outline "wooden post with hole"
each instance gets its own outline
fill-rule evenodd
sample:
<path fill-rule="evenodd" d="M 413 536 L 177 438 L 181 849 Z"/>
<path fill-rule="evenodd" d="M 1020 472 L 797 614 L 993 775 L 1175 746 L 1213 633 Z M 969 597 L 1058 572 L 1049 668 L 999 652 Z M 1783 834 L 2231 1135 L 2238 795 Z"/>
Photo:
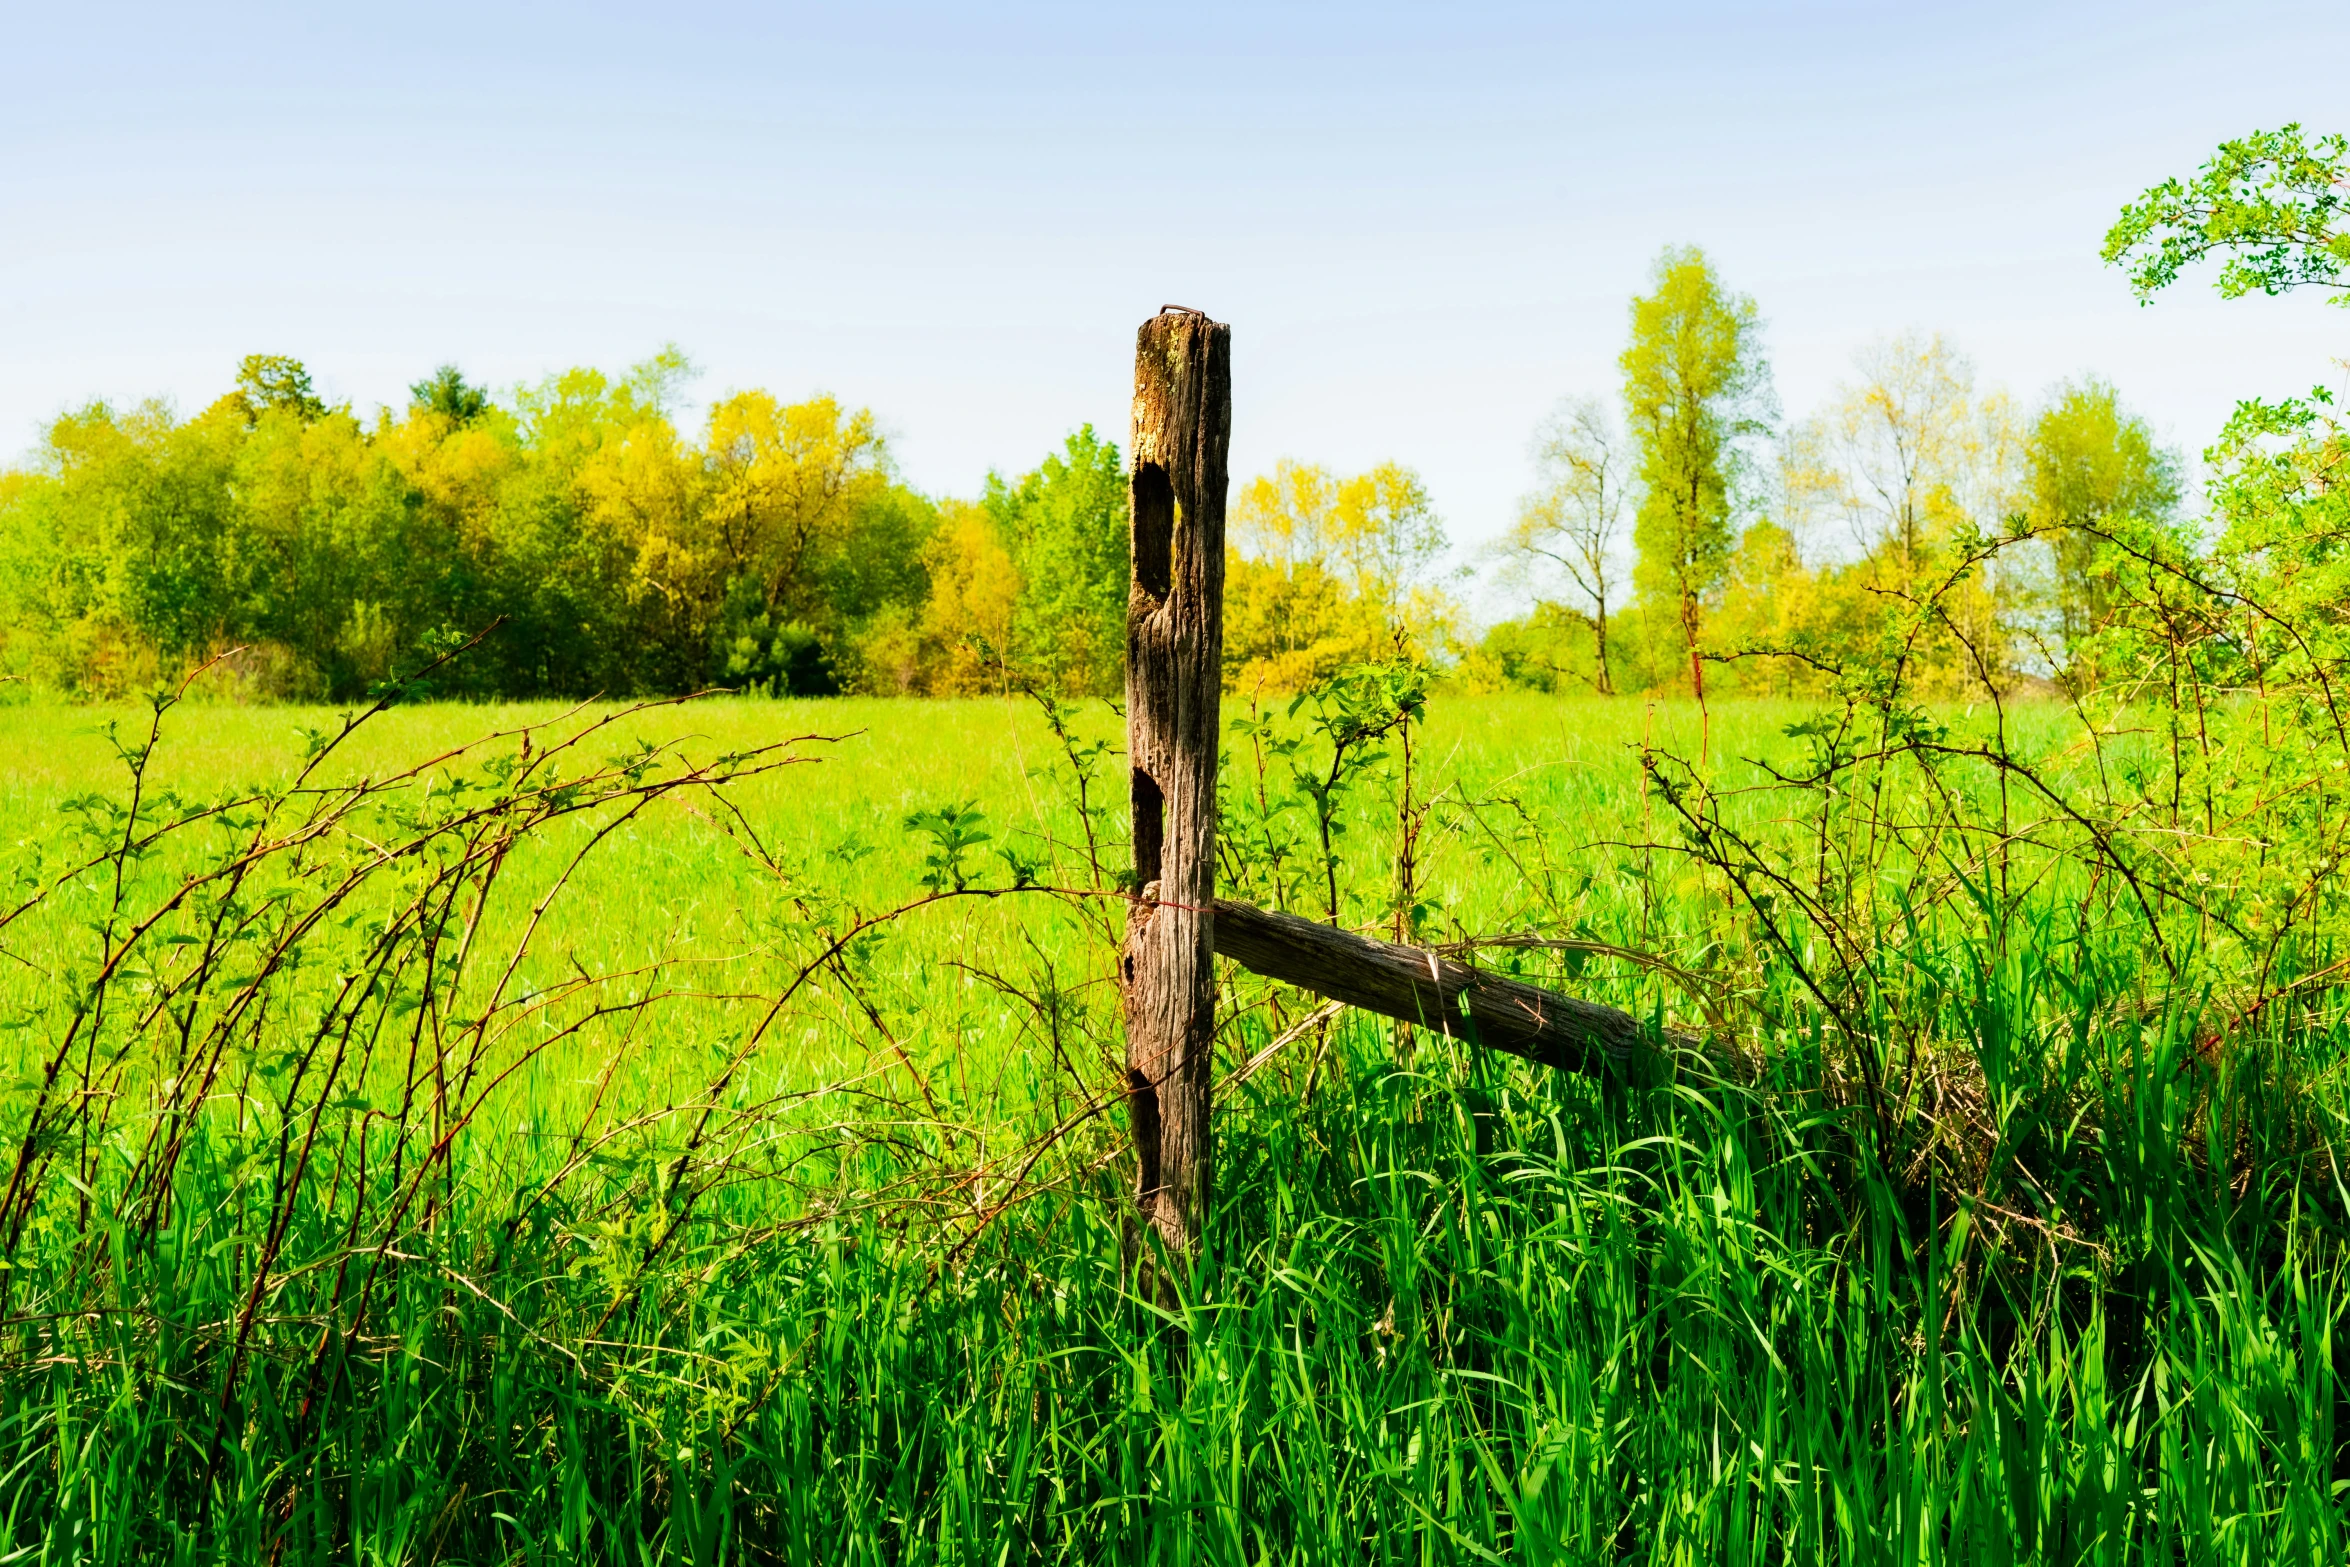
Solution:
<path fill-rule="evenodd" d="M 1156 1233 L 1171 1260 L 1188 1259 L 1195 1250 L 1210 1196 L 1216 796 L 1222 649 L 1222 593 L 1231 382 L 1228 327 L 1195 311 L 1169 306 L 1138 329 L 1130 462 L 1130 591 L 1127 622 L 1127 725 L 1135 872 L 1141 896 L 1130 913 L 1120 967 L 1127 1045 L 1127 1093 L 1138 1166 L 1135 1198 L 1140 1223 Z"/>
<path fill-rule="evenodd" d="M 1178 1266 L 1194 1255 L 1210 1199 L 1214 959 L 1218 955 L 1270 979 L 1568 1072 L 1658 1082 L 1688 1066 L 1721 1081 L 1751 1078 L 1753 1064 L 1702 1038 L 1661 1030 L 1622 1011 L 1475 969 L 1458 957 L 1364 937 L 1338 928 L 1216 897 L 1215 874 L 1224 540 L 1231 387 L 1228 326 L 1172 305 L 1138 329 L 1129 483 L 1131 571 L 1127 624 L 1127 726 L 1136 886 L 1119 967 L 1127 1046 L 1126 1092 L 1137 1161 L 1133 1258 L 1169 1293 L 1149 1254 L 1151 1234 Z M 1561 946 L 1528 936 L 1501 945 Z"/>

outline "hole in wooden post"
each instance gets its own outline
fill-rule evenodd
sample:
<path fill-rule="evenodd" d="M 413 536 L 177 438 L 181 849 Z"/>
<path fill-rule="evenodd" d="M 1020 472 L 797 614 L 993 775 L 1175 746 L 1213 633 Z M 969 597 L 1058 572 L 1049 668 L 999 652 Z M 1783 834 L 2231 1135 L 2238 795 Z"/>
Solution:
<path fill-rule="evenodd" d="M 1133 570 L 1135 582 L 1155 601 L 1164 599 L 1171 590 L 1173 540 L 1176 504 L 1167 471 L 1156 463 L 1138 464 L 1131 481 Z"/>
<path fill-rule="evenodd" d="M 1131 1124 L 1138 1155 L 1137 1199 L 1146 1206 L 1161 1184 L 1161 1121 L 1158 1094 L 1149 1077 L 1140 1070 L 1130 1068 L 1127 1075 Z"/>
<path fill-rule="evenodd" d="M 1137 891 L 1161 879 L 1164 835 L 1164 796 L 1155 780 L 1139 766 L 1131 771 L 1131 795 Z"/>

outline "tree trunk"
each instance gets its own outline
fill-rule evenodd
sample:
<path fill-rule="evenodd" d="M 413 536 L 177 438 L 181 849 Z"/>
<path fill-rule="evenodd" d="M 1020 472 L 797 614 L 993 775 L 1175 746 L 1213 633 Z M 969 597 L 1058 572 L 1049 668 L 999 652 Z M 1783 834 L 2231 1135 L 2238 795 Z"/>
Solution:
<path fill-rule="evenodd" d="M 1608 656 L 1607 639 L 1607 605 L 1605 595 L 1595 595 L 1597 609 L 1595 623 L 1597 647 L 1598 679 L 1598 691 L 1604 695 L 1614 695 L 1614 690 Z"/>
<path fill-rule="evenodd" d="M 1130 468 L 1131 581 L 1127 623 L 1127 711 L 1135 872 L 1143 896 L 1130 915 L 1121 966 L 1130 1116 L 1137 1157 L 1136 1208 L 1175 1259 L 1193 1254 L 1210 1197 L 1216 775 L 1219 736 L 1226 469 L 1230 419 L 1229 329 L 1196 312 L 1169 307 L 1138 331 Z"/>

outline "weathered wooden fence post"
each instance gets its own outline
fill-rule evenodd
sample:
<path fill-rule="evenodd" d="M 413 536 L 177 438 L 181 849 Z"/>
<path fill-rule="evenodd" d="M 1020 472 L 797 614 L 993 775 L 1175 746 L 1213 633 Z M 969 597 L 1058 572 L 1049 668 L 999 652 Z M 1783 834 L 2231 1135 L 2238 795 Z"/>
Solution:
<path fill-rule="evenodd" d="M 1137 898 L 1130 912 L 1120 972 L 1127 1045 L 1126 1089 L 1137 1161 L 1137 1246 L 1153 1231 L 1174 1260 L 1194 1253 L 1210 1201 L 1214 957 L 1339 1001 L 1567 1071 L 1651 1081 L 1687 1065 L 1724 1080 L 1751 1076 L 1751 1064 L 1716 1042 L 1656 1029 L 1627 1013 L 1477 970 L 1460 960 L 1215 896 L 1216 795 L 1221 673 L 1224 536 L 1231 384 L 1228 328 L 1193 310 L 1169 306 L 1138 330 L 1129 481 L 1131 566 L 1127 629 L 1127 726 Z M 1501 940 L 1501 945 L 1576 946 L 1526 937 Z"/>
<path fill-rule="evenodd" d="M 1195 311 L 1169 306 L 1138 330 L 1130 464 L 1131 577 L 1127 624 L 1127 717 L 1135 869 L 1142 896 L 1130 914 L 1121 965 L 1129 1108 L 1138 1164 L 1136 1206 L 1173 1258 L 1187 1258 L 1196 1246 L 1212 1186 L 1211 1104 L 1216 802 L 1222 646 L 1222 590 L 1231 384 L 1228 328 Z"/>

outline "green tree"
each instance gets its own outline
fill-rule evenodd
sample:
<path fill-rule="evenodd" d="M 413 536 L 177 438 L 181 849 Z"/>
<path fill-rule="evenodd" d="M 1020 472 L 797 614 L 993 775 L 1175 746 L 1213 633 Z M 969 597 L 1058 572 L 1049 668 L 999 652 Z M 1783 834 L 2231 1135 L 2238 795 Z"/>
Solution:
<path fill-rule="evenodd" d="M 327 407 L 314 393 L 309 375 L 301 360 L 281 355 L 251 354 L 241 361 L 237 377 L 237 391 L 245 400 L 250 414 L 256 417 L 269 410 L 286 410 L 306 422 L 323 416 Z"/>
<path fill-rule="evenodd" d="M 60 417 L 46 430 L 33 473 L 20 485 L 6 521 L 8 618 L 28 670 L 65 687 L 100 694 L 117 694 L 246 631 L 242 607 L 251 592 L 255 552 L 238 527 L 235 465 L 247 427 L 242 405 L 218 406 L 196 420 L 178 421 L 162 402 L 151 401 L 122 412 L 100 402 Z"/>
<path fill-rule="evenodd" d="M 306 422 L 290 405 L 264 411 L 245 433 L 235 452 L 232 536 L 250 567 L 232 635 L 236 641 L 265 644 L 285 660 L 293 687 L 323 686 L 323 694 L 347 700 L 388 675 L 426 632 L 464 619 L 447 605 L 452 582 L 464 580 L 463 540 L 439 534 L 387 453 L 345 409 Z"/>
<path fill-rule="evenodd" d="M 1062 448 L 1015 482 L 991 471 L 979 503 L 1007 542 L 1020 581 L 1012 656 L 1063 693 L 1111 695 L 1121 689 L 1129 573 L 1126 481 L 1118 449 L 1087 424 L 1066 438 Z"/>
<path fill-rule="evenodd" d="M 2222 297 L 2236 298 L 2256 290 L 2272 296 L 2303 285 L 2339 291 L 2332 303 L 2350 305 L 2350 136 L 2305 137 L 2298 123 L 2274 132 L 2262 131 L 2225 143 L 2191 180 L 2166 179 L 2126 206 L 2103 242 L 2104 260 L 2125 267 L 2142 302 L 2177 279 L 2184 269 L 2216 255 L 2227 257 L 2215 282 Z"/>
<path fill-rule="evenodd" d="M 1727 292 L 1703 252 L 1693 246 L 1668 248 L 1655 265 L 1652 291 L 1631 301 L 1631 341 L 1620 359 L 1628 423 L 1639 453 L 1638 477 L 1644 493 L 1635 518 L 1636 580 L 1642 590 L 1671 604 L 1685 650 L 1693 694 L 1703 699 L 1702 626 L 1706 596 L 1720 583 L 1736 540 L 1735 520 L 1748 470 L 1744 446 L 1769 431 L 1776 413 L 1754 300 Z"/>
<path fill-rule="evenodd" d="M 2025 505 L 2034 527 L 2054 539 L 2059 621 L 2067 650 L 2078 650 L 2106 618 L 2110 608 L 2099 570 L 2105 534 L 2121 518 L 2158 524 L 2170 521 L 2181 494 L 2178 456 L 2162 447 L 2144 419 L 2126 410 L 2112 384 L 2092 378 L 2058 387 L 2032 424 L 2025 451 Z"/>
<path fill-rule="evenodd" d="M 428 377 L 410 386 L 412 403 L 438 414 L 457 425 L 469 424 L 481 417 L 491 405 L 487 390 L 468 384 L 455 364 L 443 364 Z"/>
<path fill-rule="evenodd" d="M 1492 624 L 1459 664 L 1455 674 L 1472 689 L 1523 688 L 1556 695 L 1572 687 L 1595 685 L 1587 671 L 1593 664 L 1593 618 L 1580 611 L 1546 600 L 1537 601 L 1525 616 Z"/>

